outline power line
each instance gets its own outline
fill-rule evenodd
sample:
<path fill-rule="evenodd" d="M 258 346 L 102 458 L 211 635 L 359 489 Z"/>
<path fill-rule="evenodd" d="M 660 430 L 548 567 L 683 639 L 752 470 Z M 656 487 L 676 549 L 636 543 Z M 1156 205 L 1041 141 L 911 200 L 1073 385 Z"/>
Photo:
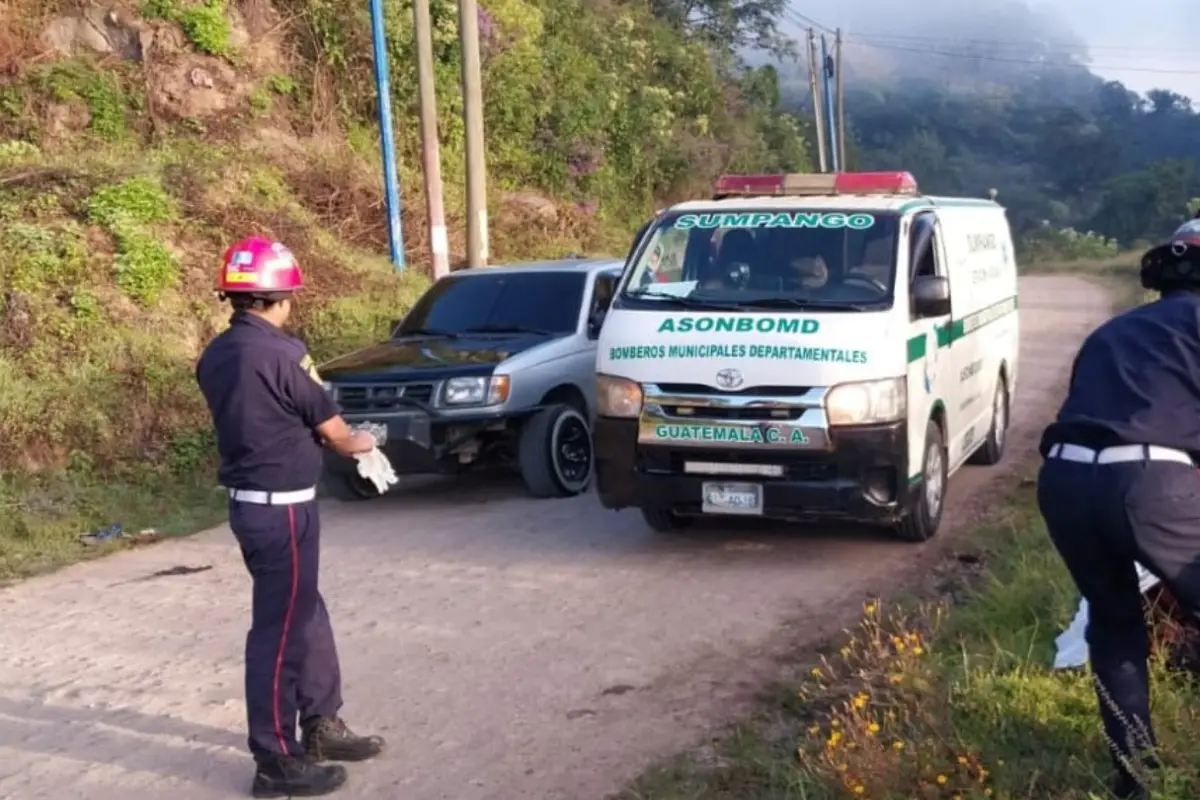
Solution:
<path fill-rule="evenodd" d="M 1027 65 L 1032 66 L 1053 66 L 1065 68 L 1075 68 L 1093 71 L 1120 71 L 1156 74 L 1191 75 L 1200 75 L 1200 69 L 1187 70 L 1108 64 L 1085 63 L 1077 61 L 1070 63 L 1049 63 L 1043 59 L 1018 58 L 963 52 L 956 52 L 878 43 L 856 37 L 846 37 L 847 43 L 885 50 L 968 60 Z"/>
<path fill-rule="evenodd" d="M 1168 54 L 1172 53 L 1195 54 L 1195 48 L 1185 48 L 1151 47 L 1111 44 L 1092 44 L 1084 42 L 1079 43 L 1063 40 L 1031 38 L 1025 39 L 995 39 L 970 37 L 926 36 L 863 31 L 857 32 L 847 30 L 848 34 L 865 39 L 896 40 L 902 42 L 927 42 L 937 44 L 964 43 L 1010 46 L 1043 47 L 1049 45 L 1070 50 L 1080 49 L 1095 50 L 1108 50 L 1132 52 L 1144 52 L 1150 54 Z"/>
<path fill-rule="evenodd" d="M 803 28 L 812 27 L 826 33 L 832 34 L 836 33 L 835 29 L 825 25 L 791 8 L 785 8 L 783 12 L 784 17 L 789 21 Z"/>

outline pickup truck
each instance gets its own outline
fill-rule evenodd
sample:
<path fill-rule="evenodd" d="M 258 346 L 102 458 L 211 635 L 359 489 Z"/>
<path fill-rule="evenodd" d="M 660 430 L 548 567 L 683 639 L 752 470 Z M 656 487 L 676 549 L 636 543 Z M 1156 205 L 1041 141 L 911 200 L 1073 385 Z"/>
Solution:
<path fill-rule="evenodd" d="M 398 475 L 459 473 L 475 467 L 504 465 L 518 470 L 529 493 L 536 497 L 564 497 L 583 493 L 592 483 L 594 468 L 592 426 L 595 410 L 595 360 L 599 329 L 624 262 L 618 260 L 572 259 L 457 271 L 436 281 L 397 324 L 386 340 L 319 365 L 326 388 L 341 406 L 347 423 L 372 429 Z M 324 484 L 328 494 L 346 500 L 379 496 L 375 486 L 358 475 L 354 460 L 327 453 Z"/>

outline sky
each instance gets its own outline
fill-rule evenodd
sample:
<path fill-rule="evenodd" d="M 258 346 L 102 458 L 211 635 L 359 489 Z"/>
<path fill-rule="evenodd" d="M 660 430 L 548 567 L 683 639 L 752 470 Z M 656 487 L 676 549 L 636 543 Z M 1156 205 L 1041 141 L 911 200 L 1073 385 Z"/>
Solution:
<path fill-rule="evenodd" d="M 1023 48 L 1040 36 L 1049 40 L 1042 45 L 1056 51 L 1069 48 L 1072 35 L 1089 49 L 1091 70 L 1104 78 L 1118 80 L 1139 93 L 1163 87 L 1192 98 L 1200 110 L 1200 44 L 1186 12 L 1191 6 L 1184 0 L 1027 0 L 925 0 L 919 4 L 898 4 L 891 0 L 848 0 L 819 4 L 806 0 L 792 0 L 785 17 L 795 29 L 815 21 L 827 27 L 843 27 L 850 43 L 856 38 L 874 47 L 877 53 L 947 65 L 948 70 L 962 61 L 944 53 L 962 47 L 963 39 L 985 40 L 996 49 L 999 66 L 1006 59 L 1028 59 Z"/>
<path fill-rule="evenodd" d="M 1200 108 L 1200 47 L 1188 12 L 1196 7 L 1183 0 L 1045 0 L 1041 4 L 1065 19 L 1087 43 L 1091 51 L 1093 71 L 1107 78 L 1119 80 L 1140 93 L 1153 88 L 1167 88 L 1192 98 Z"/>

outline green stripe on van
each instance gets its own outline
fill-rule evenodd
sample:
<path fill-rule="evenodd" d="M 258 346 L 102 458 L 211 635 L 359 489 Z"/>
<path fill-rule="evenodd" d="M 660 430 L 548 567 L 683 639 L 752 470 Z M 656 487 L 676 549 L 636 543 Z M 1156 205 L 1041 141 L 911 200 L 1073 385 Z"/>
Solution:
<path fill-rule="evenodd" d="M 953 320 L 934 329 L 938 348 L 947 347 L 955 341 L 973 333 L 983 327 L 1016 311 L 1019 299 L 1014 295 L 960 319 Z M 907 339 L 908 363 L 912 363 L 926 356 L 928 347 L 925 333 Z"/>

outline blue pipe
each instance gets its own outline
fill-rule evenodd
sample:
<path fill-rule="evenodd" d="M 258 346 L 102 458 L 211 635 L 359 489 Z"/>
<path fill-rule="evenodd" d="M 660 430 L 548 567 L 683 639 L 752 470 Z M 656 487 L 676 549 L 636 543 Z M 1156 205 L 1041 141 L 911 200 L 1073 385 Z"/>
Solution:
<path fill-rule="evenodd" d="M 829 60 L 826 37 L 822 33 L 821 40 L 822 62 L 822 75 L 824 91 L 824 98 L 826 107 L 825 111 L 828 122 L 826 128 L 829 132 L 829 142 L 830 164 L 834 173 L 840 172 L 837 143 L 838 137 L 832 92 L 830 71 L 828 67 Z"/>
<path fill-rule="evenodd" d="M 378 113 L 387 208 L 389 240 L 391 259 L 398 273 L 405 269 L 405 260 L 401 219 L 401 203 L 398 183 L 395 148 L 391 108 L 389 72 L 383 5 L 382 0 L 370 0 L 370 7 Z"/>

